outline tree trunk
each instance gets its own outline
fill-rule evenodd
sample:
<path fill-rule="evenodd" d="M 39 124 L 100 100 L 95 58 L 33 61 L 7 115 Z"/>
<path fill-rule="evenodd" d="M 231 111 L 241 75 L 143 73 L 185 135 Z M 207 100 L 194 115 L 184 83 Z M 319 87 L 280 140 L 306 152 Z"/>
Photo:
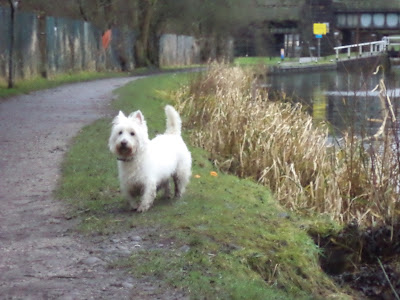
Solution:
<path fill-rule="evenodd" d="M 38 39 L 40 54 L 40 61 L 41 59 L 40 68 L 40 73 L 43 78 L 48 78 L 48 67 L 47 46 L 47 38 L 46 23 L 46 19 L 44 15 L 40 16 L 38 22 L 38 26 L 39 30 Z"/>
<path fill-rule="evenodd" d="M 114 24 L 113 4 L 112 0 L 105 0 L 103 3 L 103 11 L 104 19 L 106 22 L 106 30 L 111 29 Z"/>
<path fill-rule="evenodd" d="M 151 23 L 153 15 L 154 10 L 158 0 L 146 0 L 144 4 L 144 16 L 140 25 L 140 34 L 139 38 L 136 43 L 136 61 L 139 66 L 148 66 L 150 63 L 148 52 L 149 50 L 149 38 Z"/>
<path fill-rule="evenodd" d="M 83 5 L 82 0 L 77 0 L 77 3 L 79 8 L 79 12 L 81 16 L 85 22 L 89 22 L 87 21 L 89 20 L 83 7 Z"/>
<path fill-rule="evenodd" d="M 10 15 L 10 31 L 9 35 L 10 35 L 9 56 L 9 73 L 8 84 L 8 88 L 13 88 L 14 86 L 14 75 L 13 71 L 14 57 L 14 52 L 15 32 L 15 13 L 17 6 L 17 1 L 11 0 L 9 0 L 11 14 Z"/>

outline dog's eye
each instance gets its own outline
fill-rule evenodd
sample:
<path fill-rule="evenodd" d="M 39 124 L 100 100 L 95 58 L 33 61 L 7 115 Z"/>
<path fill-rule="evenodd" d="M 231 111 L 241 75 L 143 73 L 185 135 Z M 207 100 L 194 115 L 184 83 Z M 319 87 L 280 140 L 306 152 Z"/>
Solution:
<path fill-rule="evenodd" d="M 119 135 L 122 135 L 123 132 L 121 131 L 119 131 Z"/>
<path fill-rule="evenodd" d="M 133 136 L 136 134 L 133 132 L 130 133 L 132 137 Z"/>

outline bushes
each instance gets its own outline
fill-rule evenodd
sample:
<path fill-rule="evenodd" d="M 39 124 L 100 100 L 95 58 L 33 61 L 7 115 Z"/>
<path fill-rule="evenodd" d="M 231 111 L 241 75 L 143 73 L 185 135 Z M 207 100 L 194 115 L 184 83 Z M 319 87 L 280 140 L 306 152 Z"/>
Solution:
<path fill-rule="evenodd" d="M 396 137 L 386 124 L 382 126 L 386 141 L 377 143 L 374 139 L 362 139 L 353 135 L 345 134 L 340 147 L 327 146 L 328 131 L 326 126 L 313 127 L 311 116 L 302 110 L 301 105 L 272 101 L 265 91 L 255 89 L 252 74 L 238 67 L 229 67 L 218 64 L 212 64 L 207 72 L 199 76 L 188 86 L 180 90 L 175 96 L 180 110 L 187 115 L 188 125 L 192 130 L 193 142 L 209 151 L 215 164 L 221 169 L 243 177 L 250 177 L 262 184 L 270 187 L 279 201 L 285 206 L 293 210 L 328 214 L 334 219 L 345 222 L 355 219 L 364 224 L 393 223 L 397 215 L 399 187 L 399 147 L 393 147 Z"/>

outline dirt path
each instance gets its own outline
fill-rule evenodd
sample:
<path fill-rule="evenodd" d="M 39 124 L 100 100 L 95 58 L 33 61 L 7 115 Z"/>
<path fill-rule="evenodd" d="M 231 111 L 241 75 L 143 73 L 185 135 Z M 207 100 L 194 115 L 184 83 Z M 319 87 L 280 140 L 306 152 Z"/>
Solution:
<path fill-rule="evenodd" d="M 117 246 L 119 240 L 112 240 L 108 246 L 99 245 L 92 241 L 88 241 L 73 233 L 73 221 L 65 220 L 63 204 L 52 197 L 60 172 L 60 164 L 71 140 L 83 126 L 109 113 L 109 104 L 112 97 L 112 90 L 135 78 L 118 78 L 73 84 L 12 98 L 0 103 L 0 299 L 166 299 L 182 298 L 173 291 L 160 292 L 158 286 L 153 283 L 139 281 L 120 270 L 114 270 L 107 267 L 110 258 L 119 254 L 114 251 L 124 249 Z M 124 239 L 136 244 L 141 242 L 141 237 L 132 232 L 132 239 Z"/>

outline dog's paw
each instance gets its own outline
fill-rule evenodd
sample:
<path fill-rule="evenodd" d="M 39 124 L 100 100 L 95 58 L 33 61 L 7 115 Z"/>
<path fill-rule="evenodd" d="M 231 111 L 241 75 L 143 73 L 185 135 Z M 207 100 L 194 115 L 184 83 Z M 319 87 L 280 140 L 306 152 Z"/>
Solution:
<path fill-rule="evenodd" d="M 142 203 L 137 209 L 137 212 L 146 212 L 150 207 L 151 206 Z"/>
<path fill-rule="evenodd" d="M 138 204 L 133 202 L 130 202 L 129 205 L 130 210 L 133 211 L 137 211 L 138 209 Z"/>

